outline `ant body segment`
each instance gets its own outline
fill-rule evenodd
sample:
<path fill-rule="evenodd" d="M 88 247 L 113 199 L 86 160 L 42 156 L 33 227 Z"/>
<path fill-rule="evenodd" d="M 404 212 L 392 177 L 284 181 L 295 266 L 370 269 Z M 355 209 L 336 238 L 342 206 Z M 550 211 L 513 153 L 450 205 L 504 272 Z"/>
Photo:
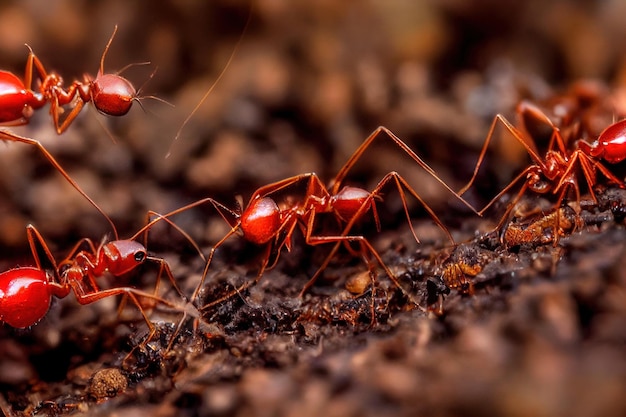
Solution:
<path fill-rule="evenodd" d="M 123 70 L 114 74 L 104 72 L 104 60 L 117 31 L 116 25 L 101 57 L 100 67 L 96 77 L 85 73 L 83 81 L 75 80 L 66 90 L 62 78 L 54 72 L 48 72 L 30 47 L 23 81 L 13 73 L 6 71 L 0 71 L 0 125 L 15 126 L 28 124 L 33 112 L 50 102 L 50 111 L 56 132 L 60 134 L 64 132 L 79 114 L 85 104 L 91 102 L 98 111 L 107 115 L 116 116 L 123 116 L 130 110 L 133 101 L 139 99 L 138 92 L 130 81 L 120 75 Z M 33 79 L 36 74 L 41 80 L 38 92 L 32 89 Z M 70 113 L 61 120 L 60 115 L 64 113 L 64 106 L 71 106 Z"/>

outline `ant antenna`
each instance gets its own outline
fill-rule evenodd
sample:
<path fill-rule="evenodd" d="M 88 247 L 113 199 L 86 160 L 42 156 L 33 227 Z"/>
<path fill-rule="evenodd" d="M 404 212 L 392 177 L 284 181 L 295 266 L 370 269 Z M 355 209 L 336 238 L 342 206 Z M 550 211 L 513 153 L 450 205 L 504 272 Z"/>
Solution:
<path fill-rule="evenodd" d="M 158 69 L 156 66 L 149 76 L 139 88 L 136 92 L 135 96 L 133 97 L 133 101 L 137 102 L 137 103 L 145 113 L 150 113 L 144 106 L 142 102 L 143 99 L 150 99 L 154 100 L 171 107 L 175 107 L 173 104 L 164 99 L 154 95 L 141 95 L 145 87 L 154 77 Z M 126 66 L 123 70 L 124 70 L 133 65 L 139 65 L 150 64 L 150 62 L 143 63 L 135 64 L 130 64 Z"/>
<path fill-rule="evenodd" d="M 104 63 L 106 55 L 115 36 L 118 29 L 118 25 L 114 25 L 114 30 L 106 45 L 102 55 L 101 57 L 100 68 L 100 74 L 104 74 Z"/>
<path fill-rule="evenodd" d="M 190 120 L 203 104 L 219 82 L 222 79 L 234 58 L 241 44 L 252 17 L 253 5 L 253 1 L 251 0 L 248 18 L 241 34 L 225 66 L 219 75 L 212 84 L 192 111 L 186 118 L 177 132 L 166 154 L 165 158 L 168 158 L 171 154 L 174 143 L 179 139 L 183 130 Z"/>
<path fill-rule="evenodd" d="M 121 69 L 117 71 L 116 70 L 116 75 L 120 75 L 132 67 L 137 66 L 145 66 L 150 65 L 153 63 L 150 61 L 143 61 L 145 62 L 140 62 L 132 63 L 128 64 Z M 156 69 L 154 69 L 153 74 L 149 77 L 149 81 L 151 79 L 156 71 Z"/>

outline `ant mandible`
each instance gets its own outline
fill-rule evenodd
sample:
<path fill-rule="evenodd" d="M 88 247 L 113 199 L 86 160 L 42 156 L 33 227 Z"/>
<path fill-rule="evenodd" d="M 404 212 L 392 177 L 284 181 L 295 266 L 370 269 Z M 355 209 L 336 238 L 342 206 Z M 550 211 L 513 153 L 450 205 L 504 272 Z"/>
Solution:
<path fill-rule="evenodd" d="M 522 101 L 515 110 L 522 125 L 519 130 L 500 114 L 495 116 L 481 150 L 472 178 L 457 194 L 463 195 L 474 183 L 497 125 L 501 124 L 525 149 L 533 161 L 519 174 L 478 213 L 481 215 L 520 181 L 525 180 L 521 188 L 508 206 L 497 227 L 499 229 L 506 222 L 511 211 L 527 190 L 540 194 L 549 194 L 558 195 L 555 207 L 559 207 L 569 192 L 574 190 L 576 202 L 580 202 L 580 189 L 577 178 L 582 173 L 593 201 L 598 202 L 593 188 L 597 183 L 597 171 L 611 182 L 622 188 L 626 188 L 626 184 L 612 173 L 603 162 L 615 164 L 626 159 L 626 120 L 615 122 L 602 131 L 594 142 L 590 143 L 581 138 L 564 140 L 559 127 L 537 106 L 527 101 Z M 552 132 L 546 153 L 542 158 L 532 136 L 527 133 L 524 123 L 526 116 L 549 125 Z"/>
<path fill-rule="evenodd" d="M 26 328 L 35 324 L 45 316 L 50 306 L 52 297 L 63 298 L 73 292 L 78 302 L 83 306 L 111 296 L 122 295 L 129 298 L 138 309 L 146 322 L 150 331 L 147 340 L 151 338 L 156 330 L 150 321 L 140 300 L 145 299 L 179 310 L 199 319 L 199 312 L 187 304 L 182 307 L 159 296 L 160 278 L 164 272 L 172 286 L 184 302 L 186 297 L 177 285 L 167 262 L 162 258 L 149 255 L 144 244 L 138 243 L 136 239 L 159 221 L 164 220 L 180 229 L 165 217 L 171 214 L 162 216 L 150 211 L 148 217 L 155 214 L 159 216 L 144 226 L 130 239 L 116 240 L 100 244 L 97 248 L 90 239 L 84 238 L 77 243 L 64 260 L 57 264 L 42 236 L 34 226 L 28 225 L 26 231 L 35 266 L 19 267 L 0 273 L 0 321 L 16 328 Z M 134 270 L 146 262 L 154 262 L 160 266 L 153 294 L 130 287 L 117 287 L 102 289 L 95 280 L 107 274 L 117 277 Z M 52 270 L 48 272 L 42 265 L 37 244 L 42 250 Z M 188 239 L 188 235 L 181 230 L 182 234 Z M 196 244 L 192 241 L 195 248 L 200 252 Z"/>
<path fill-rule="evenodd" d="M 127 67 L 114 74 L 104 72 L 104 60 L 117 31 L 116 25 L 101 57 L 99 70 L 95 78 L 85 73 L 83 82 L 76 80 L 65 91 L 63 80 L 56 72 L 47 72 L 42 63 L 28 45 L 29 52 L 23 81 L 13 73 L 0 70 L 0 125 L 15 126 L 28 124 L 35 110 L 39 109 L 50 102 L 50 111 L 57 134 L 63 133 L 76 118 L 85 104 L 91 102 L 98 111 L 107 115 L 116 116 L 125 115 L 131 108 L 132 102 L 139 99 L 139 94 L 130 81 L 120 75 Z M 31 89 L 35 72 L 41 81 L 38 91 Z M 73 106 L 68 115 L 61 121 L 60 116 L 64 111 L 64 106 Z"/>
<path fill-rule="evenodd" d="M 379 127 L 361 144 L 335 176 L 330 186 L 326 187 L 315 173 L 300 174 L 259 188 L 252 195 L 245 209 L 231 209 L 210 197 L 199 200 L 180 210 L 209 203 L 231 227 L 230 231 L 211 248 L 201 280 L 195 290 L 191 300 L 195 300 L 204 284 L 215 251 L 234 234 L 241 233 L 248 242 L 264 247 L 262 261 L 255 282 L 259 280 L 266 270 L 275 266 L 282 248 L 291 250 L 293 233 L 297 227 L 302 231 L 306 244 L 314 246 L 329 243 L 336 244 L 317 271 L 301 291 L 301 296 L 310 288 L 329 263 L 342 244 L 353 254 L 362 256 L 373 275 L 374 264 L 370 257 L 374 258 L 397 287 L 408 296 L 393 272 L 388 267 L 366 237 L 361 235 L 350 235 L 351 228 L 367 213 L 371 211 L 376 228 L 380 230 L 380 221 L 375 202 L 382 199 L 382 190 L 389 184 L 393 184 L 398 191 L 406 218 L 415 240 L 419 240 L 411 222 L 407 198 L 408 193 L 419 202 L 452 243 L 453 238 L 438 216 L 400 174 L 394 171 L 384 176 L 372 191 L 343 185 L 346 175 L 376 138 L 387 137 L 447 190 L 468 207 L 473 210 L 470 204 L 452 190 L 422 159 L 391 131 L 384 127 Z M 316 219 L 321 214 L 329 214 L 343 230 L 335 235 L 314 235 Z M 300 198 L 288 192 L 301 185 L 305 186 L 306 191 Z M 277 201 L 274 196 L 287 194 L 286 198 Z M 360 246 L 355 249 L 349 245 L 354 241 Z"/>

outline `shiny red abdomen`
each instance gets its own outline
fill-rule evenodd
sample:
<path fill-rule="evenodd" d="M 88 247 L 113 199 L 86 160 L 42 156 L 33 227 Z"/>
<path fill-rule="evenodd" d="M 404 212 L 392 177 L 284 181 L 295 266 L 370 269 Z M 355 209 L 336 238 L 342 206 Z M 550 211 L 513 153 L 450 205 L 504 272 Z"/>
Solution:
<path fill-rule="evenodd" d="M 0 71 L 0 123 L 6 123 L 18 120 L 28 116 L 28 107 L 36 106 L 37 101 L 32 92 L 26 89 L 22 81 L 12 73 L 5 71 Z"/>
<path fill-rule="evenodd" d="M 25 328 L 33 325 L 43 318 L 49 309 L 52 295 L 48 283 L 48 278 L 45 272 L 39 269 L 31 267 L 23 267 L 9 270 L 0 274 L 0 321 L 5 322 L 11 326 L 17 328 Z"/>
<path fill-rule="evenodd" d="M 281 224 L 280 214 L 280 210 L 275 201 L 268 197 L 264 197 L 251 202 L 244 212 L 241 217 L 241 229 L 246 240 L 258 245 L 266 243 L 275 236 L 279 229 Z"/>
<path fill-rule="evenodd" d="M 595 151 L 605 160 L 610 163 L 618 163 L 626 159 L 626 120 L 621 120 L 609 126 L 599 135 Z"/>

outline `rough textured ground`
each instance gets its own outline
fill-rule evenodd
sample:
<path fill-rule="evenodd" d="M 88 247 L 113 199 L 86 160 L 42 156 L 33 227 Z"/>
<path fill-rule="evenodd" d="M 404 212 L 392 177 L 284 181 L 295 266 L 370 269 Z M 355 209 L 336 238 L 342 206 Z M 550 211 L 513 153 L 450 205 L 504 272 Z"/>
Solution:
<path fill-rule="evenodd" d="M 255 278 L 259 251 L 236 237 L 218 251 L 196 304 L 201 305 L 230 294 L 225 301 L 205 308 L 199 321 L 161 307 L 150 313 L 158 334 L 145 345 L 146 326 L 131 306 L 118 317 L 116 298 L 80 307 L 71 297 L 56 301 L 46 318 L 28 330 L 0 329 L 0 408 L 8 415 L 310 415 L 451 415 L 616 416 L 625 414 L 626 372 L 626 303 L 624 191 L 600 188 L 598 205 L 583 200 L 580 225 L 554 243 L 555 228 L 545 227 L 522 244 L 505 245 L 493 230 L 505 208 L 505 200 L 481 219 L 473 215 L 383 136 L 348 174 L 349 183 L 371 189 L 385 173 L 396 169 L 436 211 L 460 245 L 454 247 L 415 202 L 409 201 L 420 245 L 412 237 L 395 191 L 387 189 L 380 204 L 381 232 L 368 222 L 359 231 L 371 241 L 401 282 L 404 294 L 380 270 L 372 292 L 362 260 L 341 251 L 304 299 L 297 294 L 324 259 L 328 247 L 309 248 L 297 231 L 292 252 L 282 252 L 278 264 L 256 285 L 234 294 L 232 289 Z M 113 220 L 121 237 L 129 237 L 144 223 L 147 210 L 165 212 L 209 195 L 231 207 L 262 185 L 305 172 L 315 172 L 329 182 L 351 154 L 378 125 L 388 126 L 457 190 L 468 180 L 493 116 L 500 111 L 513 120 L 515 104 L 523 98 L 543 99 L 566 89 L 575 79 L 597 78 L 621 107 L 624 41 L 623 2 L 538 2 L 457 1 L 317 2 L 264 1 L 254 5 L 251 23 L 225 75 L 164 158 L 180 125 L 227 63 L 249 15 L 249 3 L 225 0 L 217 2 L 171 2 L 155 7 L 151 1 L 49 2 L 24 1 L 0 5 L 1 67 L 22 75 L 28 42 L 49 70 L 56 70 L 68 81 L 84 72 L 96 73 L 102 51 L 116 24 L 120 26 L 104 65 L 110 72 L 132 63 L 151 61 L 151 66 L 134 66 L 124 73 L 147 96 L 154 95 L 174 105 L 146 98 L 122 119 L 104 118 L 89 108 L 62 137 L 55 134 L 45 110 L 15 132 L 40 140 Z M 0 268 L 32 264 L 25 233 L 26 224 L 36 225 L 59 260 L 84 236 L 98 242 L 112 233 L 105 220 L 64 181 L 35 149 L 10 142 L 0 147 Z M 180 287 L 190 296 L 197 285 L 205 263 L 172 228 L 158 226 L 151 231 L 148 249 L 169 261 Z M 529 161 L 522 147 L 495 143 L 477 185 L 467 196 L 478 207 L 494 196 Z M 173 218 L 206 251 L 229 231 L 223 220 L 207 205 Z M 153 289 L 156 269 L 146 268 L 110 284 Z M 545 201 L 525 199 L 526 214 Z M 347 281 L 365 291 L 355 296 L 345 289 Z M 514 223 L 523 230 L 541 215 Z M 173 292 L 163 287 L 163 297 L 176 301 Z"/>

